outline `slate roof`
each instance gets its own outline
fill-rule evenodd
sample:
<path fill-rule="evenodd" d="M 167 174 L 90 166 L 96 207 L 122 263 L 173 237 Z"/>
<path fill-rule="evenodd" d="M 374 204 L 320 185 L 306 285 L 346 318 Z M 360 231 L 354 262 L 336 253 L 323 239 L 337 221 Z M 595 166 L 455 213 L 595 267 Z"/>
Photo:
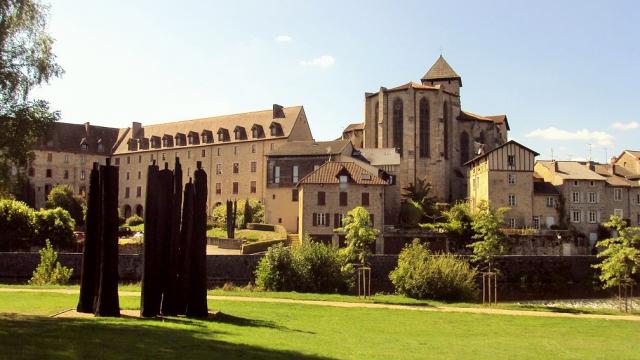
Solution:
<path fill-rule="evenodd" d="M 422 80 L 435 80 L 452 79 L 456 79 L 460 80 L 460 77 L 452 68 L 447 62 L 441 54 L 440 56 L 432 66 L 422 78 Z"/>
<path fill-rule="evenodd" d="M 507 129 L 510 130 L 509 124 L 506 115 L 496 115 L 484 116 L 474 113 L 466 111 L 461 111 L 459 119 L 464 120 L 468 120 L 485 121 L 492 122 L 498 124 L 505 124 Z"/>
<path fill-rule="evenodd" d="M 342 154 L 345 150 L 350 153 L 347 148 L 351 144 L 350 140 L 341 140 L 318 142 L 312 140 L 310 141 L 289 141 L 282 144 L 267 154 L 267 156 L 308 156 L 331 155 L 335 155 Z"/>
<path fill-rule="evenodd" d="M 107 155 L 111 153 L 112 149 L 118 138 L 119 129 L 107 127 L 91 125 L 89 123 L 81 124 L 76 124 L 60 122 L 56 122 L 51 127 L 43 143 L 35 147 L 36 149 L 69 152 L 81 152 L 81 144 L 86 144 L 87 148 L 86 153 Z M 102 151 L 98 151 L 100 142 L 102 145 Z"/>
<path fill-rule="evenodd" d="M 375 174 L 354 162 L 344 162 L 328 161 L 322 165 L 317 169 L 300 180 L 299 184 L 339 184 L 339 175 L 343 174 L 346 171 L 352 180 L 352 183 L 363 185 L 387 185 L 387 182 L 386 182 Z"/>
<path fill-rule="evenodd" d="M 364 159 L 374 166 L 391 165 L 400 165 L 400 155 L 395 148 L 361 148 L 357 150 Z"/>
<path fill-rule="evenodd" d="M 365 123 L 353 123 L 351 124 L 350 124 L 343 130 L 343 134 L 344 133 L 356 130 L 364 130 Z"/>
<path fill-rule="evenodd" d="M 605 177 L 608 185 L 616 187 L 635 187 L 640 186 L 638 183 L 627 179 L 619 174 L 618 174 L 620 167 L 616 167 L 615 170 L 616 174 L 615 175 L 611 173 L 611 164 L 595 164 L 595 172 Z"/>
<path fill-rule="evenodd" d="M 535 195 L 559 195 L 559 193 L 553 184 L 549 183 L 550 182 L 538 181 L 534 181 L 533 186 Z"/>
<path fill-rule="evenodd" d="M 533 152 L 534 156 L 538 156 L 540 154 L 535 151 L 513 140 L 509 140 L 503 144 L 493 149 L 475 157 L 471 159 L 462 165 L 467 165 L 480 159 L 485 157 L 501 148 L 506 146 L 510 144 L 514 144 L 528 151 Z"/>
<path fill-rule="evenodd" d="M 555 175 L 563 179 L 570 180 L 598 180 L 605 181 L 606 178 L 591 170 L 587 167 L 585 162 L 571 161 L 556 161 L 559 170 L 555 172 Z M 546 160 L 537 161 L 552 171 L 554 167 L 553 161 Z"/>

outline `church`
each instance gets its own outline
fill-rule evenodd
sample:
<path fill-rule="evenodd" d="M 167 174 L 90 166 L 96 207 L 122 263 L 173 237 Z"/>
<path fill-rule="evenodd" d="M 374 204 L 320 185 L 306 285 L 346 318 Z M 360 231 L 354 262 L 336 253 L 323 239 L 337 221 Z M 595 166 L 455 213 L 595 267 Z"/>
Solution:
<path fill-rule="evenodd" d="M 462 110 L 460 92 L 462 79 L 441 55 L 421 79 L 420 83 L 411 81 L 405 84 L 391 88 L 381 87 L 378 92 L 365 94 L 365 124 L 351 124 L 345 130 L 343 138 L 352 140 L 356 148 L 395 148 L 400 156 L 400 163 L 396 177 L 401 189 L 418 180 L 424 178 L 433 186 L 432 194 L 445 203 L 467 198 L 467 170 L 464 165 L 469 160 L 478 155 L 491 150 L 507 141 L 509 126 L 506 115 L 496 115 L 484 116 Z"/>

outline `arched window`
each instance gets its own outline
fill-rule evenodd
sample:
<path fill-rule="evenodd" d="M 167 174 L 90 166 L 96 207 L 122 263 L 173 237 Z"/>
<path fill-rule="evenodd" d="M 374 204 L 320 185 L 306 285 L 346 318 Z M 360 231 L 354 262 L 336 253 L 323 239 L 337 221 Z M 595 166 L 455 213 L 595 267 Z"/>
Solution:
<path fill-rule="evenodd" d="M 135 211 L 137 216 L 142 217 L 143 217 L 144 213 L 143 215 L 143 206 L 139 204 L 136 207 Z"/>
<path fill-rule="evenodd" d="M 430 150 L 429 152 L 430 144 L 430 124 L 428 102 L 426 98 L 422 98 L 420 101 L 419 108 L 419 151 L 420 157 L 424 158 L 430 156 Z"/>
<path fill-rule="evenodd" d="M 398 149 L 401 158 L 403 154 L 403 104 L 401 99 L 396 99 L 393 104 L 393 113 L 394 147 Z"/>
<path fill-rule="evenodd" d="M 449 113 L 448 102 L 445 101 L 443 105 L 443 145 L 444 143 L 443 155 L 444 159 L 448 159 L 449 141 L 449 133 L 448 129 L 449 123 Z"/>
<path fill-rule="evenodd" d="M 484 131 L 480 131 L 478 138 L 478 142 L 482 144 L 485 144 L 486 142 L 485 136 L 485 132 Z"/>
<path fill-rule="evenodd" d="M 469 160 L 469 136 L 467 132 L 463 131 L 460 135 L 460 141 L 461 165 L 465 163 Z"/>
<path fill-rule="evenodd" d="M 376 102 L 374 108 L 374 137 L 375 135 L 374 142 L 374 147 L 377 148 L 379 147 L 379 138 L 378 140 L 379 135 L 379 131 L 378 127 L 379 127 L 378 123 L 379 119 L 378 115 L 379 111 L 379 104 L 380 103 Z"/>
<path fill-rule="evenodd" d="M 124 215 L 125 219 L 129 219 L 127 218 L 131 217 L 131 213 L 132 209 L 131 209 L 130 205 L 125 205 L 124 208 Z"/>

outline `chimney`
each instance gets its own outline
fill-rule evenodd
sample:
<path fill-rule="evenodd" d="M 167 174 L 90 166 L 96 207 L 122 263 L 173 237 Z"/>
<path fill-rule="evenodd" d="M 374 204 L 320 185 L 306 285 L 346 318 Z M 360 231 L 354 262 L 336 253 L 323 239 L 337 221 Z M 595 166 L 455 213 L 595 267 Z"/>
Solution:
<path fill-rule="evenodd" d="M 132 132 L 132 137 L 135 138 L 139 137 L 141 129 L 142 129 L 142 124 L 139 122 L 132 122 L 132 128 L 131 126 Z"/>
<path fill-rule="evenodd" d="M 595 171 L 595 163 L 592 161 L 590 160 L 585 163 L 585 164 L 587 168 L 591 171 Z"/>
<path fill-rule="evenodd" d="M 285 118 L 284 110 L 283 106 L 277 104 L 273 104 L 273 119 L 281 118 Z"/>
<path fill-rule="evenodd" d="M 615 176 L 616 174 L 615 168 L 615 164 L 617 160 L 617 159 L 615 156 L 610 158 L 609 170 L 610 174 Z"/>
<path fill-rule="evenodd" d="M 84 124 L 85 128 L 85 132 L 87 138 L 88 137 L 90 136 L 90 122 L 85 122 Z"/>
<path fill-rule="evenodd" d="M 554 174 L 558 172 L 559 170 L 558 166 L 558 162 L 554 160 L 551 161 L 552 167 L 552 169 L 551 169 Z"/>

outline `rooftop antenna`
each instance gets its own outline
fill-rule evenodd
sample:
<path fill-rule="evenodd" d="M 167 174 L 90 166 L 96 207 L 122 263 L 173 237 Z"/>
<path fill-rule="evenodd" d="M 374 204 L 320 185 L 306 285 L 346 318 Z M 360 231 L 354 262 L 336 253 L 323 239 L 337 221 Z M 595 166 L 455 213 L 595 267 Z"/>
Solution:
<path fill-rule="evenodd" d="M 605 145 L 604 149 L 605 153 L 605 163 L 608 162 L 609 162 L 608 151 L 608 149 Z"/>
<path fill-rule="evenodd" d="M 592 146 L 594 146 L 590 143 L 587 144 L 589 153 L 588 157 L 588 161 L 592 161 Z"/>
<path fill-rule="evenodd" d="M 439 49 L 440 49 L 440 56 L 444 55 L 443 54 L 443 48 L 441 45 Z"/>
<path fill-rule="evenodd" d="M 554 158 L 554 150 L 555 149 L 551 148 L 551 159 L 553 162 Z"/>

